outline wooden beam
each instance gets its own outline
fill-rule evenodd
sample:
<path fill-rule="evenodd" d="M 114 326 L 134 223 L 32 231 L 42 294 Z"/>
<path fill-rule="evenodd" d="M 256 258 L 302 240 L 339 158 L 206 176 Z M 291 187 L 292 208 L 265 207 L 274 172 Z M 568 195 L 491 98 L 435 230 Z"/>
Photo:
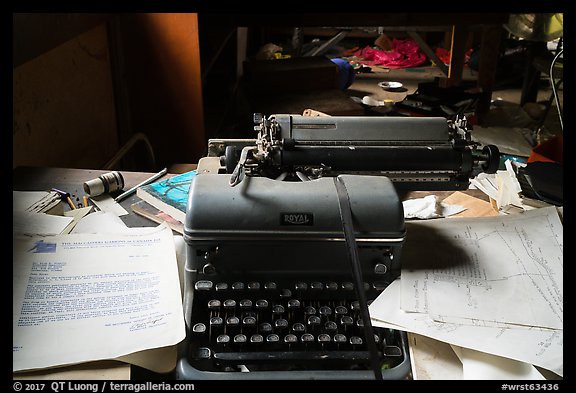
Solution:
<path fill-rule="evenodd" d="M 35 58 L 46 52 L 99 25 L 107 21 L 112 14 L 82 13 L 13 13 L 13 68 Z"/>
<path fill-rule="evenodd" d="M 435 64 L 443 73 L 444 75 L 448 76 L 448 67 L 444 63 L 429 46 L 416 31 L 408 31 L 407 33 L 410 37 L 416 41 L 420 48 Z"/>

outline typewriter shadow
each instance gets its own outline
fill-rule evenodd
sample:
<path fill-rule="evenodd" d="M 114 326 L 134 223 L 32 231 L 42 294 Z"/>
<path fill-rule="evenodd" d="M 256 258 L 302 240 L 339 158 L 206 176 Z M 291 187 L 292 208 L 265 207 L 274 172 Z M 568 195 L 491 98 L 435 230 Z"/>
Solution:
<path fill-rule="evenodd" d="M 407 233 L 402 250 L 401 263 L 403 269 L 417 270 L 426 269 L 447 269 L 462 268 L 470 266 L 475 263 L 475 250 L 472 243 L 462 239 L 451 236 L 432 226 L 424 224 L 406 222 Z"/>

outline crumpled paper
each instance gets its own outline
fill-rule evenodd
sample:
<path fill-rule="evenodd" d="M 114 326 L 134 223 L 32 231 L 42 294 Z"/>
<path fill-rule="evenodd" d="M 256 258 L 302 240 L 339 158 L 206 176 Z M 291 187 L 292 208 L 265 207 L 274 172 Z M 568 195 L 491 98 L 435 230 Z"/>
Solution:
<path fill-rule="evenodd" d="M 429 195 L 425 197 L 403 201 L 404 213 L 404 217 L 407 219 L 426 219 L 447 217 L 458 213 L 465 210 L 465 207 L 458 205 L 453 205 L 441 202 L 439 202 L 436 195 Z"/>

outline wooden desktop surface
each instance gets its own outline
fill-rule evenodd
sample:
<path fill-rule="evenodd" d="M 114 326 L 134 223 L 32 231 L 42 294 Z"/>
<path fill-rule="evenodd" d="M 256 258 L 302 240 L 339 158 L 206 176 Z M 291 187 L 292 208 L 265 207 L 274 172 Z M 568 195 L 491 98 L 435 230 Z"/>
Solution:
<path fill-rule="evenodd" d="M 83 183 L 111 171 L 107 170 L 60 168 L 30 167 L 16 167 L 13 172 L 13 190 L 24 191 L 39 191 L 54 188 L 67 192 L 81 200 L 84 194 Z M 120 203 L 130 214 L 121 218 L 129 226 L 152 226 L 157 225 L 148 219 L 138 216 L 131 211 L 130 205 L 140 200 L 135 193 L 120 202 Z M 124 178 L 126 190 L 151 177 L 155 173 L 145 172 L 138 172 L 120 171 Z M 402 200 L 425 197 L 432 194 L 436 195 L 440 201 L 452 195 L 455 191 L 410 191 L 399 194 Z M 488 202 L 488 196 L 478 189 L 468 189 L 461 192 Z M 160 180 L 170 177 L 178 173 L 195 168 L 195 165 L 179 166 L 180 170 L 164 175 Z"/>
<path fill-rule="evenodd" d="M 79 169 L 63 168 L 26 167 L 18 167 L 13 170 L 13 190 L 20 191 L 45 191 L 55 188 L 69 193 L 75 202 L 77 197 L 80 203 L 85 193 L 83 187 L 84 182 L 94 179 L 103 174 L 111 171 L 109 170 Z M 120 205 L 130 214 L 120 217 L 128 227 L 134 227 L 155 226 L 157 224 L 132 212 L 130 205 L 140 200 L 134 192 L 132 195 L 120 201 Z M 138 172 L 120 171 L 124 179 L 125 184 L 124 191 L 129 189 L 154 175 L 154 173 L 146 172 Z M 173 173 L 168 173 L 156 181 L 173 176 Z M 64 203 L 64 210 L 70 210 L 69 206 Z"/>
<path fill-rule="evenodd" d="M 105 170 L 62 168 L 28 167 L 16 167 L 13 172 L 13 190 L 22 191 L 40 191 L 55 188 L 70 193 L 74 200 L 82 201 L 84 194 L 83 183 L 111 171 Z M 134 193 L 119 203 L 129 214 L 120 217 L 128 227 L 137 227 L 156 226 L 155 222 L 134 213 L 131 208 L 132 204 L 137 202 L 141 199 Z M 455 191 L 408 191 L 398 193 L 402 200 L 422 198 L 428 195 L 436 195 L 439 202 L 453 195 Z M 139 172 L 121 171 L 125 182 L 125 190 L 129 189 L 155 174 L 148 172 Z M 488 196 L 477 188 L 459 191 L 468 196 L 484 201 L 489 202 Z M 158 181 L 186 171 L 194 169 L 196 165 L 189 164 L 177 166 L 173 173 L 168 173 L 162 177 Z M 69 206 L 64 203 L 64 210 L 70 210 Z M 472 216 L 483 215 L 482 213 L 472 213 Z"/>

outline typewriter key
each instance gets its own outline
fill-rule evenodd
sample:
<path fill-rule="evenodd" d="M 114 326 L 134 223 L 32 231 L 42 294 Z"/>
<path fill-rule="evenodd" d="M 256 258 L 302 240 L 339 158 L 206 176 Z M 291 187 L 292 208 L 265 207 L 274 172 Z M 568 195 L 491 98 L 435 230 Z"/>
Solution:
<path fill-rule="evenodd" d="M 378 291 L 383 291 L 388 285 L 389 284 L 385 281 L 377 281 L 373 282 L 373 288 Z"/>
<path fill-rule="evenodd" d="M 232 284 L 232 290 L 237 291 L 244 290 L 245 288 L 245 286 L 243 282 L 236 282 Z"/>
<path fill-rule="evenodd" d="M 260 288 L 260 283 L 258 282 L 249 282 L 248 285 L 248 290 L 259 290 Z"/>
<path fill-rule="evenodd" d="M 352 317 L 345 315 L 347 316 L 342 316 L 341 320 L 340 318 L 340 323 L 344 328 L 346 330 L 353 325 L 354 322 Z"/>
<path fill-rule="evenodd" d="M 354 289 L 354 284 L 351 282 L 343 282 L 342 285 L 342 289 L 348 291 L 353 291 Z"/>
<path fill-rule="evenodd" d="M 306 306 L 304 310 L 304 314 L 307 316 L 314 315 L 316 314 L 316 309 L 312 306 Z"/>
<path fill-rule="evenodd" d="M 210 349 L 205 347 L 201 347 L 194 351 L 193 357 L 196 359 L 210 359 L 211 355 L 211 351 Z"/>
<path fill-rule="evenodd" d="M 319 334 L 317 339 L 319 343 L 323 344 L 330 343 L 331 339 L 330 335 L 323 333 L 321 334 Z"/>
<path fill-rule="evenodd" d="M 296 338 L 298 337 L 293 334 L 287 334 L 284 338 L 284 342 L 288 344 L 290 344 L 297 343 L 298 339 Z"/>
<path fill-rule="evenodd" d="M 324 328 L 327 332 L 332 334 L 336 332 L 337 330 L 337 326 L 336 322 L 332 321 L 328 321 L 324 324 Z"/>
<path fill-rule="evenodd" d="M 236 336 L 235 334 L 233 341 L 237 344 L 241 344 L 246 343 L 247 339 L 247 337 L 243 334 L 237 334 Z"/>
<path fill-rule="evenodd" d="M 213 310 L 217 310 L 220 308 L 221 304 L 220 300 L 216 299 L 213 299 L 208 302 L 208 309 Z"/>
<path fill-rule="evenodd" d="M 309 333 L 306 333 L 301 336 L 301 342 L 306 343 L 310 343 L 314 342 L 315 339 L 313 335 Z"/>
<path fill-rule="evenodd" d="M 242 321 L 243 326 L 248 327 L 254 327 L 256 324 L 256 318 L 252 316 L 246 316 L 248 317 L 244 317 Z"/>
<path fill-rule="evenodd" d="M 224 334 L 220 335 L 219 335 L 216 340 L 218 344 L 226 344 L 230 342 L 230 337 L 228 335 Z"/>
<path fill-rule="evenodd" d="M 285 311 L 284 306 L 282 305 L 277 304 L 272 307 L 272 310 L 273 314 L 278 315 L 283 314 Z"/>
<path fill-rule="evenodd" d="M 223 318 L 218 316 L 217 316 L 210 318 L 210 326 L 213 327 L 218 327 L 223 325 Z"/>
<path fill-rule="evenodd" d="M 211 290 L 213 286 L 213 282 L 208 280 L 200 280 L 195 283 L 195 289 L 198 291 L 207 291 Z"/>
<path fill-rule="evenodd" d="M 300 304 L 301 304 L 299 300 L 295 299 L 290 299 L 288 302 L 288 309 L 291 310 L 297 309 L 300 308 Z"/>
<path fill-rule="evenodd" d="M 324 284 L 320 282 L 312 282 L 310 286 L 311 289 L 314 290 L 322 290 L 324 288 Z"/>
<path fill-rule="evenodd" d="M 282 330 L 288 327 L 289 322 L 285 319 L 281 318 L 274 321 L 274 327 L 277 329 Z"/>
<path fill-rule="evenodd" d="M 252 301 L 249 299 L 242 299 L 244 300 L 240 300 L 239 304 L 241 309 L 246 310 L 248 310 L 252 308 Z"/>
<path fill-rule="evenodd" d="M 321 306 L 319 310 L 319 314 L 322 316 L 328 317 L 328 316 L 332 315 L 332 310 L 330 307 L 326 306 Z"/>
<path fill-rule="evenodd" d="M 326 289 L 333 291 L 339 290 L 338 289 L 339 287 L 337 283 L 335 282 L 330 282 L 326 284 Z"/>
<path fill-rule="evenodd" d="M 288 298 L 292 297 L 292 293 L 290 289 L 282 289 L 280 292 L 280 298 Z"/>
<path fill-rule="evenodd" d="M 269 334 L 268 336 L 267 334 L 266 341 L 269 343 L 275 343 L 279 342 L 280 339 L 278 335 L 276 334 Z"/>
<path fill-rule="evenodd" d="M 339 334 L 335 334 L 333 338 L 333 341 L 338 344 L 342 344 L 347 342 L 347 338 L 345 335 L 338 333 Z"/>
<path fill-rule="evenodd" d="M 224 322 L 222 317 L 216 316 L 210 318 L 210 324 L 209 339 L 212 339 L 212 334 L 217 334 L 222 331 L 221 327 L 223 326 Z"/>
<path fill-rule="evenodd" d="M 274 282 L 268 282 L 264 284 L 264 289 L 267 290 L 273 290 L 277 289 L 277 284 Z"/>
<path fill-rule="evenodd" d="M 240 323 L 240 322 L 239 318 L 235 316 L 232 316 L 227 318 L 226 323 L 227 326 L 232 328 L 233 327 L 237 327 Z"/>
<path fill-rule="evenodd" d="M 313 329 L 316 329 L 319 325 L 321 322 L 320 317 L 313 315 L 309 317 L 307 321 L 309 327 Z"/>
<path fill-rule="evenodd" d="M 260 334 L 253 334 L 250 338 L 250 342 L 255 344 L 262 343 L 264 340 L 263 336 Z"/>
<path fill-rule="evenodd" d="M 269 305 L 268 301 L 264 299 L 261 299 L 256 301 L 256 309 L 258 310 L 262 310 L 267 309 Z"/>
<path fill-rule="evenodd" d="M 224 308 L 228 310 L 233 309 L 234 309 L 236 305 L 236 301 L 233 299 L 228 299 L 224 301 Z"/>
<path fill-rule="evenodd" d="M 346 315 L 348 312 L 347 308 L 344 306 L 339 305 L 341 306 L 336 306 L 335 310 L 335 314 L 339 316 L 340 315 Z"/>

